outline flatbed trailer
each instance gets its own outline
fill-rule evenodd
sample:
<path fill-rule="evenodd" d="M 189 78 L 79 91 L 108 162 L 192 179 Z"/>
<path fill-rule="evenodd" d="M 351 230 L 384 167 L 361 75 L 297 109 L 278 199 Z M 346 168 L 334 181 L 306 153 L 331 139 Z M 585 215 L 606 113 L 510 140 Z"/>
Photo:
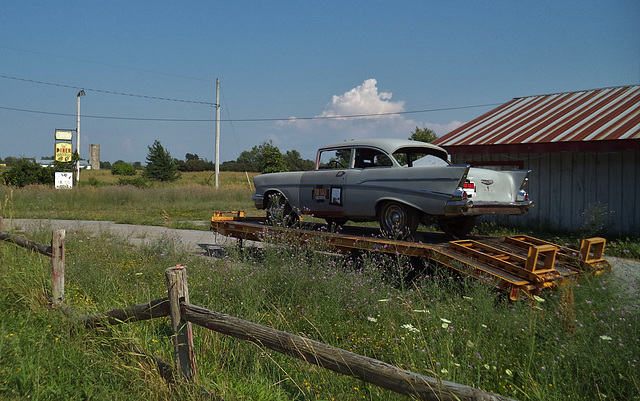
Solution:
<path fill-rule="evenodd" d="M 316 244 L 322 249 L 344 253 L 373 251 L 418 258 L 439 264 L 464 274 L 484 281 L 506 291 L 511 299 L 515 300 L 525 294 L 538 295 L 545 289 L 556 287 L 562 281 L 583 274 L 596 274 L 611 270 L 611 265 L 603 257 L 606 240 L 599 237 L 583 240 L 579 251 L 524 235 L 515 235 L 504 237 L 477 237 L 470 239 L 447 241 L 439 241 L 431 243 L 405 241 L 372 236 L 352 235 L 319 230 L 267 225 L 264 218 L 254 218 L 246 217 L 243 212 L 216 212 L 211 220 L 211 229 L 222 235 L 244 240 L 261 241 L 268 237 L 283 236 L 289 242 L 303 244 Z"/>

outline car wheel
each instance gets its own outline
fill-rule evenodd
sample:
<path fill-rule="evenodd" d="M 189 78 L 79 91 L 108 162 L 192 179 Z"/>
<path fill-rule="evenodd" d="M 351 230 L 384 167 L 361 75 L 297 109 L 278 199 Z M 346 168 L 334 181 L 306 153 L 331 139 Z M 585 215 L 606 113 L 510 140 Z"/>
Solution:
<path fill-rule="evenodd" d="M 293 210 L 290 204 L 282 194 L 274 194 L 269 196 L 266 209 L 267 219 L 267 223 L 271 225 L 283 225 L 288 227 L 292 226 L 297 222 L 299 222 L 299 216 Z"/>
<path fill-rule="evenodd" d="M 387 202 L 382 205 L 379 217 L 380 228 L 389 235 L 395 235 L 399 233 L 405 235 L 413 233 L 417 230 L 419 223 L 419 216 L 415 209 L 401 203 L 395 202 Z"/>
<path fill-rule="evenodd" d="M 476 220 L 476 216 L 465 216 L 461 217 L 457 217 L 443 218 L 445 217 L 439 219 L 439 224 L 443 231 L 449 235 L 460 238 L 465 236 L 469 234 L 475 226 Z"/>

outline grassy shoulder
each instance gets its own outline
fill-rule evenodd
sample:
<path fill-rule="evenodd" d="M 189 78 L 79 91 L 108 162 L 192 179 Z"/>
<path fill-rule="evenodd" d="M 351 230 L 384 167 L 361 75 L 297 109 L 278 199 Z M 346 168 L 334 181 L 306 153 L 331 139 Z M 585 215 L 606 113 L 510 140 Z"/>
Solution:
<path fill-rule="evenodd" d="M 627 400 L 639 398 L 640 306 L 637 295 L 622 289 L 614 275 L 606 274 L 570 283 L 539 298 L 512 302 L 484 284 L 459 278 L 434 266 L 427 266 L 413 283 L 406 280 L 416 266 L 403 257 L 388 258 L 374 253 L 347 262 L 325 253 L 291 245 L 285 238 L 266 238 L 273 245 L 260 252 L 237 253 L 233 248 L 216 259 L 182 252 L 178 238 L 166 238 L 135 248 L 122 238 L 78 232 L 68 237 L 65 302 L 85 315 L 159 298 L 165 294 L 164 269 L 177 264 L 188 266 L 191 303 L 363 354 L 423 374 L 480 388 L 521 400 L 594 399 Z M 0 286 L 0 399 L 69 399 L 82 398 L 111 399 L 211 399 L 189 384 L 166 385 L 159 377 L 152 363 L 129 348 L 131 342 L 146 353 L 168 362 L 172 361 L 170 320 L 161 319 L 94 330 L 79 329 L 47 304 L 51 281 L 49 259 L 6 243 L 0 243 Z M 262 348 L 195 327 L 195 344 L 199 370 L 197 383 L 223 400 L 379 399 L 399 400 L 403 397 Z M 48 243 L 50 231 L 28 233 L 30 239 Z"/>

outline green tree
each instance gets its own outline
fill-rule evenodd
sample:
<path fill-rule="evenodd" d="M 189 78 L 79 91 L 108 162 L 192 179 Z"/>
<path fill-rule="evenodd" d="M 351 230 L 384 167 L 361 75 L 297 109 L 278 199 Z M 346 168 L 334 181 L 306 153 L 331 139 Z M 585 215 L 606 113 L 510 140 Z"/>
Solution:
<path fill-rule="evenodd" d="M 421 129 L 417 127 L 408 139 L 418 141 L 430 143 L 431 142 L 438 138 L 437 134 L 433 130 L 426 128 Z"/>
<path fill-rule="evenodd" d="M 177 164 L 168 151 L 161 145 L 160 141 L 155 140 L 152 146 L 148 146 L 148 154 L 146 158 L 147 164 L 143 174 L 144 177 L 149 179 L 161 181 L 176 181 L 181 175 L 177 169 Z"/>
<path fill-rule="evenodd" d="M 277 147 L 273 146 L 271 142 L 267 143 L 266 142 L 262 145 L 262 160 L 261 173 L 268 173 L 289 171 L 288 165 L 284 155 L 280 151 Z"/>
<path fill-rule="evenodd" d="M 300 153 L 296 150 L 291 150 L 286 152 L 285 157 L 286 162 L 288 166 L 289 171 L 304 171 L 313 170 L 315 167 L 315 163 L 314 161 L 302 159 Z"/>

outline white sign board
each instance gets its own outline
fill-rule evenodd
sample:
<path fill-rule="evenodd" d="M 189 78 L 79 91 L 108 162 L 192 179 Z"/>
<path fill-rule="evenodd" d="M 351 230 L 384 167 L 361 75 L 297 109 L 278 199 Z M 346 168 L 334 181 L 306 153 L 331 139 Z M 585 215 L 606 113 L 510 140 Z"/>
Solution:
<path fill-rule="evenodd" d="M 55 140 L 66 141 L 72 141 L 73 133 L 73 131 L 69 130 L 64 130 L 56 129 L 55 132 Z"/>
<path fill-rule="evenodd" d="M 71 172 L 55 172 L 55 187 L 56 189 L 67 188 L 72 188 L 73 186 L 73 173 Z"/>

